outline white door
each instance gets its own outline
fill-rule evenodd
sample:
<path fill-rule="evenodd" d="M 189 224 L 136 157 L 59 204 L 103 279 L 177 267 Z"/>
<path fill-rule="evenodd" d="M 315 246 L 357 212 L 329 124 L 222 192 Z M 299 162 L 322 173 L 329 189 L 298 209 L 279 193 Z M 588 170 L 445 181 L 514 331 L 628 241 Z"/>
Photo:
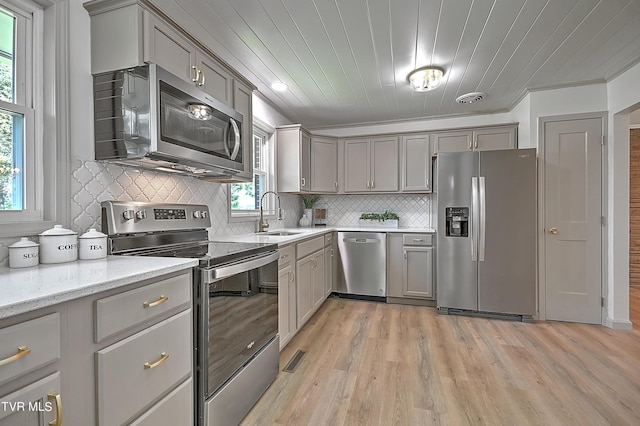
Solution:
<path fill-rule="evenodd" d="M 544 203 L 545 293 L 546 319 L 600 324 L 602 288 L 601 279 L 601 237 L 602 179 L 601 162 L 602 120 L 597 118 L 544 122 Z"/>

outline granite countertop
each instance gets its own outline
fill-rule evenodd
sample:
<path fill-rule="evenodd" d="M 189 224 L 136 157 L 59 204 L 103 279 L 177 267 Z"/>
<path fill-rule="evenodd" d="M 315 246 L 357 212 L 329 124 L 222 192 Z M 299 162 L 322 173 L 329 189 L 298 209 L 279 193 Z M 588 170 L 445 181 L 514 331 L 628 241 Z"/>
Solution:
<path fill-rule="evenodd" d="M 235 242 L 274 243 L 282 246 L 294 243 L 330 232 L 337 231 L 360 232 L 410 233 L 435 233 L 436 231 L 431 228 L 407 228 L 401 227 L 397 228 L 383 227 L 352 227 L 329 226 L 325 227 L 295 228 L 272 229 L 267 233 L 256 233 L 215 237 L 212 239 L 215 241 L 226 242 L 230 241 Z M 273 235 L 271 233 L 280 232 L 291 234 L 289 235 Z"/>
<path fill-rule="evenodd" d="M 43 264 L 28 268 L 16 268 L 0 267 L 0 319 L 105 291 L 151 278 L 197 266 L 198 261 L 194 259 L 115 256 L 108 256 L 104 259 L 79 261 L 47 265 Z"/>

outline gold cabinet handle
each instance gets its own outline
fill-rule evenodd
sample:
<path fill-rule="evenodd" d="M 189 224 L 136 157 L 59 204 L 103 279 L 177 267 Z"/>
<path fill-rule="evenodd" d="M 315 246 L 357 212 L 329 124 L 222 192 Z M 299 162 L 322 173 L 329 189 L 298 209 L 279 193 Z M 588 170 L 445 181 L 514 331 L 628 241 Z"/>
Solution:
<path fill-rule="evenodd" d="M 159 305 L 165 302 L 169 299 L 168 296 L 164 295 L 161 295 L 158 299 L 152 302 L 144 302 L 143 305 L 144 308 L 154 307 Z"/>
<path fill-rule="evenodd" d="M 144 365 L 144 369 L 152 369 L 158 366 L 164 362 L 168 359 L 169 355 L 164 352 L 162 352 L 159 360 L 153 363 L 147 362 Z"/>
<path fill-rule="evenodd" d="M 553 227 L 549 229 L 549 233 L 555 235 L 559 233 L 558 229 L 554 227 Z"/>
<path fill-rule="evenodd" d="M 25 346 L 20 346 L 18 349 L 18 353 L 2 360 L 0 360 L 0 366 L 2 366 L 8 364 L 12 362 L 20 359 L 31 353 L 31 349 L 29 347 Z"/>
<path fill-rule="evenodd" d="M 56 418 L 49 422 L 49 426 L 62 426 L 62 414 L 63 416 L 62 408 L 61 395 L 57 392 L 53 391 L 47 395 L 48 399 L 55 401 L 56 410 L 56 414 L 57 412 Z"/>

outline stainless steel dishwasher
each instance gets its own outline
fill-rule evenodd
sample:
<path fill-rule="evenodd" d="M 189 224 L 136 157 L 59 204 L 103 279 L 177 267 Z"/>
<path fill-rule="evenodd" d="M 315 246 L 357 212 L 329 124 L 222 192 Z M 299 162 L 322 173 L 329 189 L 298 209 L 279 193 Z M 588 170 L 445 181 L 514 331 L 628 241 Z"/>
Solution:
<path fill-rule="evenodd" d="M 358 232 L 338 232 L 338 247 L 339 253 L 336 291 L 340 296 L 382 301 L 386 300 L 386 233 Z"/>

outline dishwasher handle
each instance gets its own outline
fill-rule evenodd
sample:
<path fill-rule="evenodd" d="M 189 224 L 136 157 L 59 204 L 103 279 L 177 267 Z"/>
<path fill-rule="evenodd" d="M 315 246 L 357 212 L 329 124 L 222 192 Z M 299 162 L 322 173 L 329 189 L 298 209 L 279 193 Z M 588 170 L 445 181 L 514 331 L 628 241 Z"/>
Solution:
<path fill-rule="evenodd" d="M 367 244 L 372 244 L 381 243 L 380 239 L 374 238 L 345 238 L 342 240 L 346 243 Z"/>

